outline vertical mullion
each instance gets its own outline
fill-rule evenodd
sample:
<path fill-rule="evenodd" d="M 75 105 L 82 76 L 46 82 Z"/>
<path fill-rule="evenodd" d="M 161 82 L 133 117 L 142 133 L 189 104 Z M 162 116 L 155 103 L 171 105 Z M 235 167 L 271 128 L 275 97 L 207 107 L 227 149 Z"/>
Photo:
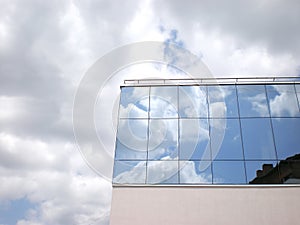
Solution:
<path fill-rule="evenodd" d="M 234 87 L 235 85 L 236 98 L 237 102 L 238 116 L 239 125 L 241 138 L 242 151 L 243 155 L 244 168 L 244 172 L 246 181 L 247 184 L 248 181 L 246 165 L 245 153 L 244 146 L 244 142 L 242 127 L 241 123 L 240 108 L 239 98 L 237 85 L 235 83 Z"/>

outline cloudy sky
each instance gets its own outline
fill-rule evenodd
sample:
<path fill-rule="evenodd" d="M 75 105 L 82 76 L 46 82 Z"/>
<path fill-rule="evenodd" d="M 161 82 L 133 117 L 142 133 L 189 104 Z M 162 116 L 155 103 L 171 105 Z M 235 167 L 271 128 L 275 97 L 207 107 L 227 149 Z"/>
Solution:
<path fill-rule="evenodd" d="M 33 224 L 108 224 L 111 198 L 111 183 L 101 177 L 88 167 L 78 150 L 73 133 L 72 114 L 74 95 L 81 79 L 90 66 L 103 55 L 120 46 L 134 42 L 145 41 L 169 41 L 178 43 L 200 57 L 214 76 L 300 76 L 300 0 L 253 0 L 249 1 L 237 0 L 220 1 L 208 0 L 180 0 L 103 1 L 89 0 L 85 1 L 73 0 L 33 1 L 35 0 L 16 1 L 0 0 L 0 224 L 16 224 L 20 225 Z M 109 91 L 116 93 L 120 90 L 116 88 Z M 106 129 L 100 124 L 100 129 Z"/>

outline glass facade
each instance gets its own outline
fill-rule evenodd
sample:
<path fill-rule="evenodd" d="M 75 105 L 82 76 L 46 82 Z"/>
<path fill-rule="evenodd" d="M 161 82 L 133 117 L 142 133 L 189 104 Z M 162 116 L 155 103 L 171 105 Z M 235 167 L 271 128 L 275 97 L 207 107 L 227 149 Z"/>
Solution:
<path fill-rule="evenodd" d="M 127 86 L 121 88 L 118 129 L 117 133 L 113 179 L 113 184 L 241 184 L 271 184 L 300 183 L 300 84 L 224 84 L 223 85 L 157 86 Z"/>

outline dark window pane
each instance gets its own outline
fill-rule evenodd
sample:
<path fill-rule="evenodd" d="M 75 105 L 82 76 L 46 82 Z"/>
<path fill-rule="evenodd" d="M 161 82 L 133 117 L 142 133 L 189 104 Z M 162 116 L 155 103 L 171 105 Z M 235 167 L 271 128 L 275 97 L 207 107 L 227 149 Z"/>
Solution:
<path fill-rule="evenodd" d="M 234 85 L 230 85 L 232 86 L 210 86 L 208 87 L 209 105 L 209 111 L 210 117 L 224 118 L 225 117 L 230 118 L 234 117 L 238 117 L 237 100 L 236 94 L 236 90 Z"/>
<path fill-rule="evenodd" d="M 150 94 L 150 117 L 153 118 L 177 118 L 178 116 L 178 101 L 177 88 L 176 86 L 172 87 L 168 86 L 166 87 L 151 87 Z"/>
<path fill-rule="evenodd" d="M 113 183 L 128 184 L 144 184 L 146 180 L 146 162 L 144 161 L 115 161 L 114 166 Z"/>
<path fill-rule="evenodd" d="M 280 183 L 281 181 L 280 179 L 278 167 L 276 167 L 277 163 L 277 161 L 246 161 L 247 182 L 253 184 L 269 184 Z"/>
<path fill-rule="evenodd" d="M 118 159 L 139 159 L 144 160 L 147 158 L 147 141 L 148 119 L 120 119 L 119 121 L 117 137 L 116 143 L 115 158 Z"/>
<path fill-rule="evenodd" d="M 180 161 L 180 183 L 185 184 L 211 184 L 212 182 L 211 166 L 210 164 L 202 169 L 201 161 Z"/>
<path fill-rule="evenodd" d="M 240 116 L 243 117 L 267 117 L 269 116 L 269 112 L 266 97 L 265 89 L 264 85 L 240 85 L 238 86 L 237 87 L 238 93 L 238 97 L 240 112 Z"/>
<path fill-rule="evenodd" d="M 180 155 L 180 159 L 189 160 L 189 159 L 198 160 L 211 160 L 211 155 L 209 141 L 209 127 L 207 119 L 180 119 L 180 136 L 179 140 L 180 144 L 180 149 L 179 151 Z"/>
<path fill-rule="evenodd" d="M 213 164 L 213 183 L 216 184 L 242 184 L 246 183 L 245 170 L 243 161 L 214 161 Z"/>
<path fill-rule="evenodd" d="M 274 145 L 272 132 L 269 118 L 257 118 L 255 119 L 241 119 L 242 134 L 244 146 L 245 159 L 262 160 L 277 160 L 276 157 Z"/>
<path fill-rule="evenodd" d="M 148 122 L 150 123 L 149 128 L 149 133 L 148 156 L 149 159 L 154 159 L 167 160 L 174 159 L 178 157 L 178 119 L 152 119 Z"/>
<path fill-rule="evenodd" d="M 278 156 L 278 159 L 282 160 L 295 155 L 296 154 L 300 154 L 300 118 L 276 118 L 272 119 L 274 131 L 275 140 L 276 148 Z"/>
<path fill-rule="evenodd" d="M 147 183 L 154 184 L 156 183 L 161 184 L 174 184 L 178 183 L 178 161 L 148 161 L 147 174 Z"/>
<path fill-rule="evenodd" d="M 148 116 L 149 104 L 149 87 L 123 87 L 121 90 L 120 104 L 119 113 L 119 117 L 122 118 L 147 118 Z"/>
<path fill-rule="evenodd" d="M 230 160 L 237 159 L 242 160 L 244 159 L 240 131 L 240 125 L 238 119 L 210 119 L 211 135 L 211 148 L 213 155 L 215 155 L 217 159 Z"/>
<path fill-rule="evenodd" d="M 297 99 L 295 94 L 295 90 L 293 85 L 268 85 L 267 88 L 270 107 L 271 113 L 272 116 L 277 117 L 291 117 L 298 116 L 300 115 L 299 110 Z"/>
<path fill-rule="evenodd" d="M 181 118 L 193 118 L 198 117 L 207 118 L 208 114 L 207 97 L 206 91 L 206 87 L 190 86 L 181 86 L 183 87 L 179 87 L 179 114 Z"/>

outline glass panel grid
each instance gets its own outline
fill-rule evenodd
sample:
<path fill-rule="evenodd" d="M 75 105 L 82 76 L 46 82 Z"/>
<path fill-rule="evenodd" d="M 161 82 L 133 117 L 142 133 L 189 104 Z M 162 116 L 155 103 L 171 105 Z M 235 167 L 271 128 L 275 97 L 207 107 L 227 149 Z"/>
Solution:
<path fill-rule="evenodd" d="M 123 87 L 121 93 L 113 179 L 113 183 L 118 184 L 241 184 L 285 184 L 300 183 L 300 144 L 299 140 L 300 128 L 300 113 L 299 108 L 300 84 L 280 85 L 256 84 L 254 85 L 232 85 L 145 87 Z"/>

